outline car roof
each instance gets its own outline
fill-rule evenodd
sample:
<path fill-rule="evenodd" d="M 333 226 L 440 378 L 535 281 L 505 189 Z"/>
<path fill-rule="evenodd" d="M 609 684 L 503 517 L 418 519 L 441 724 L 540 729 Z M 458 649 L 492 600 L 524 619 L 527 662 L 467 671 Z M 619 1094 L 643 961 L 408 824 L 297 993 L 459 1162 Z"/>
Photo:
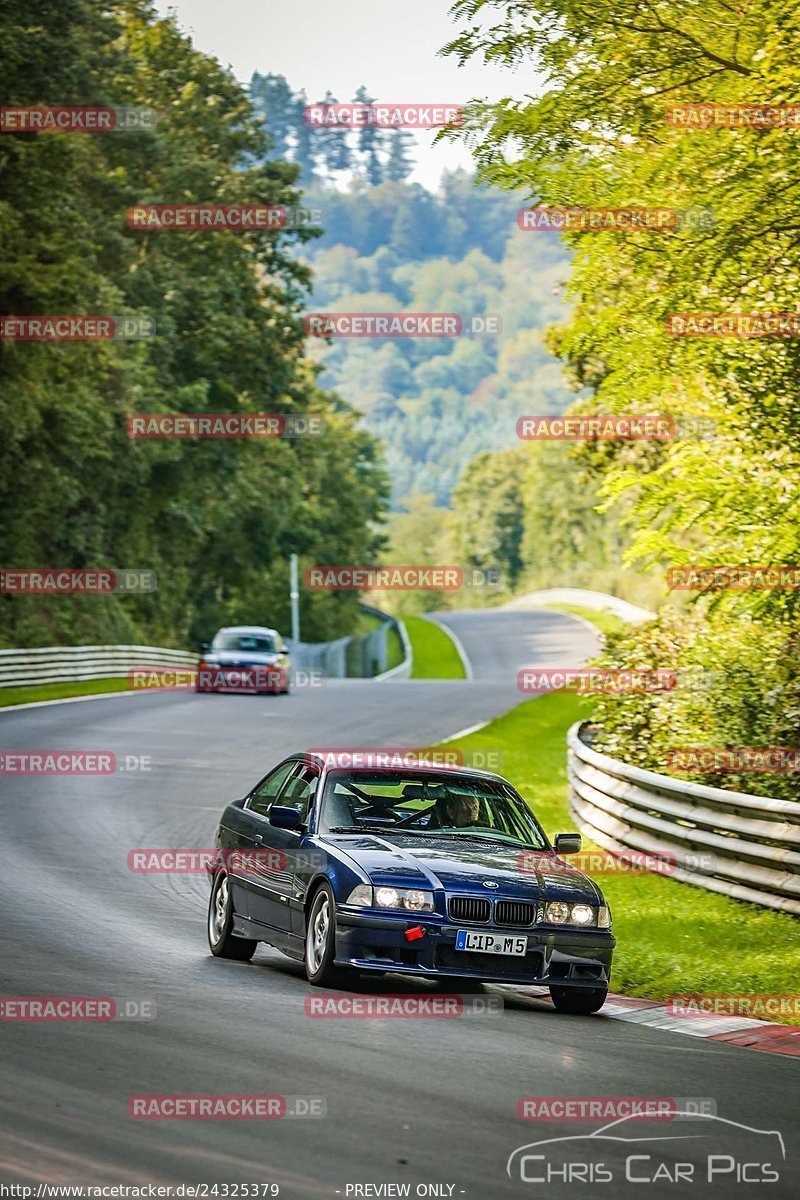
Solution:
<path fill-rule="evenodd" d="M 439 764 L 422 760 L 396 766 L 362 765 L 358 764 L 342 766 L 329 763 L 330 754 L 335 752 L 310 751 L 296 751 L 288 757 L 306 761 L 310 759 L 316 760 L 329 771 L 339 769 L 357 772 L 361 771 L 373 773 L 385 771 L 388 775 L 402 769 L 432 773 L 443 773 L 468 776 L 481 779 L 489 779 L 507 783 L 505 779 L 497 773 L 458 764 L 443 763 Z M 400 754 L 409 753 L 401 748 L 386 747 L 382 750 L 366 750 L 352 752 L 364 754 L 370 753 L 381 754 L 396 753 Z M 341 754 L 351 752 L 343 748 Z"/>
<path fill-rule="evenodd" d="M 274 628 L 251 625 L 242 625 L 240 626 L 222 627 L 216 632 L 215 637 L 221 634 L 258 634 L 274 636 L 279 632 Z"/>

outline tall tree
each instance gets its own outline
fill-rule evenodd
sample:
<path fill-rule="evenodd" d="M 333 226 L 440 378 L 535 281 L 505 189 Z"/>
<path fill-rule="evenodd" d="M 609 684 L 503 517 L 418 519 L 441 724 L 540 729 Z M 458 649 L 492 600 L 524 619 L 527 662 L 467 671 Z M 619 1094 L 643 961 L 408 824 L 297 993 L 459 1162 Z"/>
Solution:
<path fill-rule="evenodd" d="M 317 149 L 315 142 L 318 133 L 310 128 L 304 115 L 309 101 L 304 89 L 296 94 L 291 112 L 292 120 L 293 161 L 297 163 L 300 171 L 299 176 L 299 181 L 302 186 L 307 187 L 313 185 L 315 169 L 315 153 Z"/>
<path fill-rule="evenodd" d="M 337 172 L 348 171 L 352 166 L 352 159 L 347 133 L 338 127 L 324 126 L 313 131 L 314 142 L 318 164 L 323 174 L 331 175 Z M 338 101 L 334 94 L 328 89 L 322 102 L 323 105 L 336 105 Z"/>
<path fill-rule="evenodd" d="M 414 144 L 413 136 L 406 129 L 394 129 L 388 136 L 388 156 L 385 171 L 386 179 L 393 182 L 404 182 L 414 169 L 415 164 L 412 152 Z"/>
<path fill-rule="evenodd" d="M 282 75 L 271 73 L 264 75 L 255 72 L 251 78 L 249 90 L 256 113 L 266 125 L 271 144 L 269 152 L 273 158 L 287 159 L 290 148 L 290 133 L 297 123 L 296 102 L 286 78 Z"/>
<path fill-rule="evenodd" d="M 361 168 L 365 179 L 370 185 L 376 186 L 382 182 L 384 177 L 384 172 L 380 154 L 383 138 L 383 131 L 370 123 L 366 123 L 357 130 L 356 137 L 357 150 L 359 155 Z M 354 102 L 368 106 L 374 103 L 375 97 L 371 97 L 365 86 L 361 85 L 355 94 Z"/>

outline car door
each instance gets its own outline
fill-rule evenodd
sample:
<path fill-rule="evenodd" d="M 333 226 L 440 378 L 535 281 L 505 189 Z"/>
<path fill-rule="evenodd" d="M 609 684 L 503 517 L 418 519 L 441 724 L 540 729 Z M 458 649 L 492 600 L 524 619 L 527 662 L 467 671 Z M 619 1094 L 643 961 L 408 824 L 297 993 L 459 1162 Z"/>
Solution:
<path fill-rule="evenodd" d="M 279 853 L 281 860 L 277 866 L 267 868 L 261 889 L 252 895 L 261 915 L 254 918 L 288 933 L 291 927 L 291 909 L 290 902 L 295 895 L 298 853 L 304 834 L 303 830 L 289 830 L 269 825 L 269 836 L 265 835 L 265 845 Z M 286 807 L 294 808 L 300 815 L 301 821 L 305 824 L 311 804 L 314 798 L 320 775 L 318 767 L 298 761 L 295 768 L 273 803 Z"/>
<path fill-rule="evenodd" d="M 269 824 L 268 815 L 272 804 L 276 802 L 297 765 L 297 759 L 290 759 L 271 771 L 253 790 L 247 798 L 243 810 L 243 828 L 240 834 L 240 847 L 245 853 L 246 866 L 237 868 L 235 874 L 245 902 L 245 913 L 252 919 L 267 924 L 274 924 L 274 920 L 268 919 L 272 911 L 267 898 L 268 891 L 275 892 L 275 873 L 269 850 L 273 849 L 272 837 L 280 832 Z"/>

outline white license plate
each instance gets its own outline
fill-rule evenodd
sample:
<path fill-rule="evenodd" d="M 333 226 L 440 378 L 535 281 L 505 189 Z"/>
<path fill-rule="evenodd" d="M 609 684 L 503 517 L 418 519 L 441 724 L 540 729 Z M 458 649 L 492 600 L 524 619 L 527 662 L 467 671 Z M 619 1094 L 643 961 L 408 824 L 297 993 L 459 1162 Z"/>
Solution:
<path fill-rule="evenodd" d="M 528 943 L 526 936 L 514 936 L 493 934 L 463 930 L 458 930 L 456 936 L 455 946 L 456 950 L 473 951 L 502 955 L 522 956 L 526 954 Z"/>

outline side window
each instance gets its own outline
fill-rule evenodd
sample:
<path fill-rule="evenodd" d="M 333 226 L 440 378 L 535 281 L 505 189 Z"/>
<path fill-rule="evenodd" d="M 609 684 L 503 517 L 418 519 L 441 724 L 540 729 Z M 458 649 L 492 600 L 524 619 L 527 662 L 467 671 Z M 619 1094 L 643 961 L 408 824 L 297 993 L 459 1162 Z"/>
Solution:
<path fill-rule="evenodd" d="M 281 803 L 286 806 L 296 808 L 305 820 L 310 805 L 315 793 L 319 780 L 319 771 L 315 767 L 303 766 L 290 781 L 281 797 Z"/>
<path fill-rule="evenodd" d="M 249 810 L 265 817 L 275 800 L 282 786 L 295 766 L 296 761 L 290 761 L 274 769 L 253 793 L 247 805 Z"/>

